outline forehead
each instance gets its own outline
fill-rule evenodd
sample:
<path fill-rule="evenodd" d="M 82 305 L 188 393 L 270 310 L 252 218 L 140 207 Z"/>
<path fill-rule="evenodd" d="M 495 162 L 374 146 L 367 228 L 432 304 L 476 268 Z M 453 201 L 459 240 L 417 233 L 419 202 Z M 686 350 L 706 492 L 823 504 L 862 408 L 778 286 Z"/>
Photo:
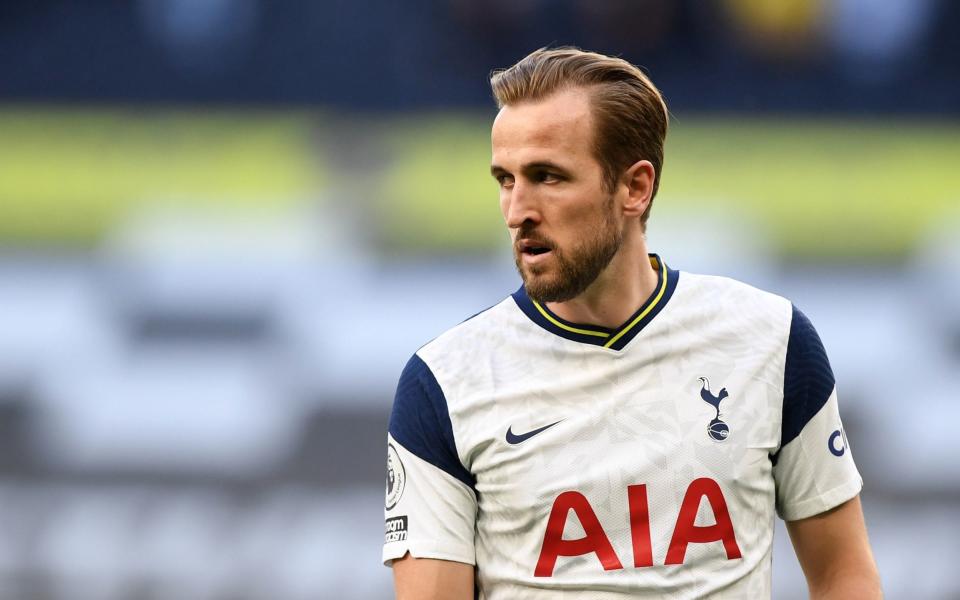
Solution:
<path fill-rule="evenodd" d="M 491 134 L 494 162 L 504 162 L 512 159 L 527 160 L 530 154 L 542 153 L 561 154 L 573 159 L 591 155 L 592 123 L 588 93 L 581 89 L 569 89 L 561 91 L 539 100 L 504 106 L 495 119 Z"/>

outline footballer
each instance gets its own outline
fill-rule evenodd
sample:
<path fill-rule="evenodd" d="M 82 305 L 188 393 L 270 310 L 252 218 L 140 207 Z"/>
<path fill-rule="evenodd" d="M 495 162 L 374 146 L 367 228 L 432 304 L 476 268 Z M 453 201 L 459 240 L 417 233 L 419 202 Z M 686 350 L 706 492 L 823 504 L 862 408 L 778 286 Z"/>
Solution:
<path fill-rule="evenodd" d="M 398 599 L 695 598 L 770 598 L 774 517 L 783 518 L 813 598 L 871 599 L 881 597 L 879 578 L 869 544 L 859 498 L 862 484 L 840 419 L 834 377 L 821 340 L 806 316 L 786 299 L 730 279 L 678 271 L 647 248 L 645 230 L 661 177 L 668 113 L 659 91 L 638 68 L 621 59 L 569 48 L 537 50 L 490 80 L 499 110 L 492 127 L 492 170 L 523 286 L 500 303 L 440 335 L 412 355 L 400 378 L 389 424 L 384 562 L 392 567 Z"/>

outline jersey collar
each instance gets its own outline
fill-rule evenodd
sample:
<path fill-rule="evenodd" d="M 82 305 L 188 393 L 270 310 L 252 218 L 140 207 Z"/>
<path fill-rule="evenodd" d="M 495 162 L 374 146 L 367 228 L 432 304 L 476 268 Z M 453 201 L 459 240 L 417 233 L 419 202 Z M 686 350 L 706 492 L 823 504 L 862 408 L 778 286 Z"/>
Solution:
<path fill-rule="evenodd" d="M 615 350 L 621 350 L 660 312 L 670 299 L 676 287 L 679 273 L 667 267 L 657 254 L 649 254 L 651 265 L 658 271 L 658 281 L 653 293 L 625 323 L 616 329 L 611 329 L 598 326 L 573 323 L 565 320 L 555 314 L 544 305 L 529 298 L 523 285 L 512 295 L 519 308 L 537 325 L 559 336 L 578 342 L 600 346 Z"/>

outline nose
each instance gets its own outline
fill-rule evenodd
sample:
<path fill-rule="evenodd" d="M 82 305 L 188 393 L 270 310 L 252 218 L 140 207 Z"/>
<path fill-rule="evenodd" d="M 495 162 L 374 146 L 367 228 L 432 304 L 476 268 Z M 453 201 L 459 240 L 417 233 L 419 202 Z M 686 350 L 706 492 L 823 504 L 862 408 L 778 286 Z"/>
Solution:
<path fill-rule="evenodd" d="M 513 229 L 521 227 L 524 223 L 539 224 L 541 220 L 541 215 L 534 195 L 521 180 L 517 180 L 512 187 L 501 191 L 501 202 L 504 218 L 508 228 Z"/>

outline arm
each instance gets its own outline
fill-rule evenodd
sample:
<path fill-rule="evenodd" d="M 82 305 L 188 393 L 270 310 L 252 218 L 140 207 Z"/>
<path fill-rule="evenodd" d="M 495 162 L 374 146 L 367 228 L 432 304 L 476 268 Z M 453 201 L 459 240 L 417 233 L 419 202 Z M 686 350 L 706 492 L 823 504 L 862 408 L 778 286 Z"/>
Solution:
<path fill-rule="evenodd" d="M 811 598 L 818 600 L 843 599 L 873 599 L 882 597 L 879 578 L 869 545 L 859 496 L 862 480 L 855 466 L 840 417 L 835 380 L 823 344 L 810 321 L 794 306 L 784 366 L 784 391 L 780 449 L 771 456 L 776 487 L 778 514 L 784 519 L 799 561 L 807 580 Z"/>
<path fill-rule="evenodd" d="M 818 515 L 786 523 L 796 554 L 807 581 L 812 599 L 823 600 L 836 599 L 853 600 L 882 598 L 881 584 L 867 536 L 860 500 L 858 496 L 838 506 Z"/>
<path fill-rule="evenodd" d="M 394 581 L 397 600 L 474 600 L 474 566 L 464 563 L 443 560 L 415 558 L 408 553 L 404 557 L 393 562 Z"/>
<path fill-rule="evenodd" d="M 386 532 L 383 556 L 384 563 L 393 568 L 396 597 L 402 600 L 472 600 L 474 596 L 475 535 L 477 511 L 477 500 L 473 475 L 461 464 L 443 390 L 425 362 L 415 354 L 401 376 L 391 415 L 388 436 L 388 486 L 385 505 Z"/>

